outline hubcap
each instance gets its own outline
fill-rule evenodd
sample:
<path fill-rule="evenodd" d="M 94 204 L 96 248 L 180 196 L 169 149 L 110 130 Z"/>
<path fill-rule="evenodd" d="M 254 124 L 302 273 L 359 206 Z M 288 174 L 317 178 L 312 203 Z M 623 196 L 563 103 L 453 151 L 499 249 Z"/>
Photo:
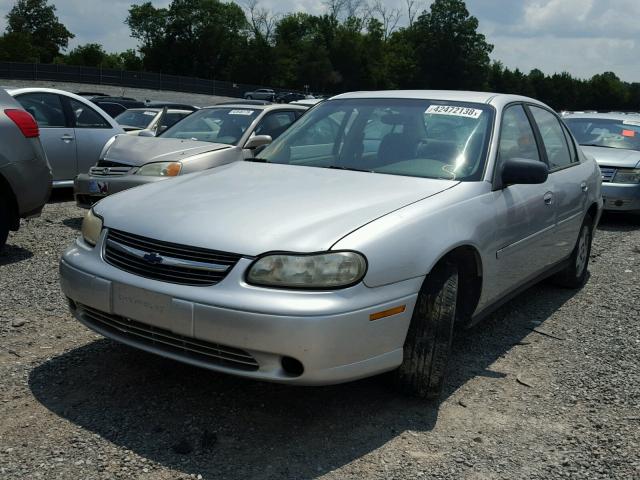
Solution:
<path fill-rule="evenodd" d="M 589 234 L 589 226 L 584 226 L 581 232 L 577 247 L 576 264 L 576 276 L 578 277 L 582 276 L 587 264 L 588 256 Z"/>

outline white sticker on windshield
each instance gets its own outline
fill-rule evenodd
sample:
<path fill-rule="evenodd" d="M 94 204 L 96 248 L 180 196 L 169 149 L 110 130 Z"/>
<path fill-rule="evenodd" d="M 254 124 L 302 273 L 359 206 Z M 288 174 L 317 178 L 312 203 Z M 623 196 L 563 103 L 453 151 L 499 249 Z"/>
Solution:
<path fill-rule="evenodd" d="M 232 110 L 228 113 L 231 115 L 251 115 L 255 112 L 252 110 L 248 110 L 238 109 L 234 109 L 236 110 Z"/>
<path fill-rule="evenodd" d="M 623 123 L 624 125 L 639 126 L 640 126 L 640 120 L 624 120 Z"/>
<path fill-rule="evenodd" d="M 156 112 L 150 111 L 146 111 L 145 110 L 144 115 L 150 116 L 154 116 L 158 113 Z"/>
<path fill-rule="evenodd" d="M 457 116 L 469 118 L 478 119 L 483 112 L 482 110 L 473 108 L 456 106 L 436 105 L 432 105 L 424 112 L 427 114 L 447 115 L 452 116 Z"/>

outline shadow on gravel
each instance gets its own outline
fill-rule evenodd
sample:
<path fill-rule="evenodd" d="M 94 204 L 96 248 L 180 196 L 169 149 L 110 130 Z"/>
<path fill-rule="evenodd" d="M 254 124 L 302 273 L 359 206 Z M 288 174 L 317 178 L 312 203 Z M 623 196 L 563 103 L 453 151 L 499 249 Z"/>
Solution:
<path fill-rule="evenodd" d="M 69 228 L 74 229 L 72 230 L 80 231 L 81 229 L 83 219 L 82 217 L 78 217 L 76 218 L 69 218 L 62 220 L 62 223 Z"/>
<path fill-rule="evenodd" d="M 191 367 L 138 351 L 107 340 L 99 340 L 47 361 L 30 372 L 29 385 L 35 397 L 47 408 L 61 417 L 124 448 L 165 466 L 188 473 L 200 473 L 206 478 L 314 478 L 370 453 L 406 430 L 428 431 L 433 429 L 437 421 L 439 405 L 397 395 L 378 378 L 330 387 L 292 387 L 244 380 Z M 575 291 L 558 289 L 542 284 L 529 290 L 506 305 L 476 328 L 458 333 L 454 346 L 444 398 L 449 396 L 470 379 L 477 376 L 504 377 L 490 369 L 492 364 L 530 333 L 530 328 L 543 321 L 574 295 Z"/>
<path fill-rule="evenodd" d="M 7 265 L 20 262 L 28 259 L 33 257 L 33 252 L 22 247 L 16 246 L 10 244 L 6 244 L 0 252 L 0 266 Z"/>
<path fill-rule="evenodd" d="M 47 203 L 58 203 L 74 201 L 73 190 L 72 186 L 67 188 L 59 188 L 53 189 L 49 199 Z"/>
<path fill-rule="evenodd" d="M 640 229 L 640 215 L 632 215 L 627 213 L 617 212 L 605 212 L 602 217 L 598 226 L 598 230 L 617 232 L 625 232 Z"/>

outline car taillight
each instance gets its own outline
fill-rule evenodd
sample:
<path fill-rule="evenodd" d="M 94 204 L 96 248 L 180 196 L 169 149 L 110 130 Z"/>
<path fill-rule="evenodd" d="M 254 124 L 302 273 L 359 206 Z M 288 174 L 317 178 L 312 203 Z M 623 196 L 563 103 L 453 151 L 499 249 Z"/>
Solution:
<path fill-rule="evenodd" d="M 17 109 L 7 109 L 3 111 L 16 125 L 26 138 L 35 138 L 39 136 L 39 128 L 34 118 L 26 111 Z"/>

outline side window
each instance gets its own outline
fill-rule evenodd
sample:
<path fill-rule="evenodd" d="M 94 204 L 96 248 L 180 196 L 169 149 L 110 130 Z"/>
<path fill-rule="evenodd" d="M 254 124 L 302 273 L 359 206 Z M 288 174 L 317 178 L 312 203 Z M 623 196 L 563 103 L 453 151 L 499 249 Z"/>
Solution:
<path fill-rule="evenodd" d="M 111 128 L 111 125 L 97 112 L 85 104 L 74 99 L 68 98 L 74 116 L 75 124 L 75 128 Z"/>
<path fill-rule="evenodd" d="M 503 113 L 499 147 L 499 159 L 503 162 L 509 159 L 517 158 L 541 161 L 532 127 L 522 105 L 514 105 L 506 109 Z"/>
<path fill-rule="evenodd" d="M 338 111 L 316 122 L 304 131 L 303 135 L 298 135 L 292 143 L 292 146 L 321 145 L 331 144 L 333 146 L 338 139 L 338 135 L 341 123 L 344 120 L 345 111 Z"/>
<path fill-rule="evenodd" d="M 577 153 L 575 145 L 569 130 L 563 123 L 562 127 L 568 146 L 569 146 L 571 162 L 578 162 L 579 160 L 577 156 Z"/>
<path fill-rule="evenodd" d="M 559 120 L 555 115 L 548 111 L 538 107 L 530 106 L 529 108 L 533 116 L 541 134 L 547 155 L 550 170 L 565 167 L 574 161 L 575 157 L 572 157 L 568 146 L 566 137 Z"/>
<path fill-rule="evenodd" d="M 274 140 L 282 134 L 295 120 L 294 112 L 286 111 L 268 113 L 256 128 L 255 133 L 257 135 L 269 135 Z"/>
<path fill-rule="evenodd" d="M 34 117 L 40 128 L 57 128 L 66 127 L 66 120 L 61 99 L 59 95 L 50 93 L 26 93 L 15 98 L 22 106 L 26 110 Z"/>

